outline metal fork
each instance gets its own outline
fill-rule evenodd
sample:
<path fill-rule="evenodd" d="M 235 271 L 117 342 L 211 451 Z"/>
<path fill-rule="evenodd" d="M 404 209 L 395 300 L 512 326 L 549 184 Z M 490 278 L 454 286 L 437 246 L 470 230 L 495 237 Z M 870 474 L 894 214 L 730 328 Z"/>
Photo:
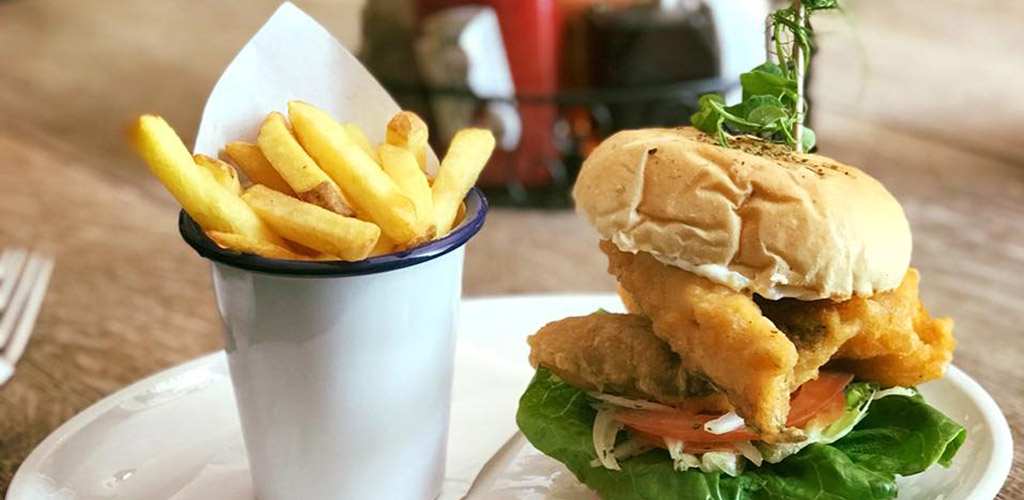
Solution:
<path fill-rule="evenodd" d="M 14 367 L 24 351 L 32 331 L 47 288 L 54 264 L 53 258 L 47 255 L 18 248 L 4 250 L 0 255 L 0 387 L 14 374 Z"/>

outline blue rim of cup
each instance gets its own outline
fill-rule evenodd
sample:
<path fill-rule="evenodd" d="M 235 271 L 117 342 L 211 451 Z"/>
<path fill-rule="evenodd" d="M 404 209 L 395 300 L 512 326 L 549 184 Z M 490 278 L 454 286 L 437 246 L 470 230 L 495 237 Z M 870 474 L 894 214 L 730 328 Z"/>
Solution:
<path fill-rule="evenodd" d="M 272 259 L 222 248 L 209 238 L 196 222 L 183 209 L 179 215 L 179 231 L 184 240 L 202 257 L 226 265 L 260 273 L 302 277 L 331 277 L 364 275 L 387 272 L 419 264 L 442 256 L 462 246 L 482 228 L 488 211 L 488 202 L 479 189 L 474 187 L 465 198 L 466 214 L 463 221 L 447 235 L 414 248 L 396 253 L 368 258 L 360 261 L 297 261 Z"/>

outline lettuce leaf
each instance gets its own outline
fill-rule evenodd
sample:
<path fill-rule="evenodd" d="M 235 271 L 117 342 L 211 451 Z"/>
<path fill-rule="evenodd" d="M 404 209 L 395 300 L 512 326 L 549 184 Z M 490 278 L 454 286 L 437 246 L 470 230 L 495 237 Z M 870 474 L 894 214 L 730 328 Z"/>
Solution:
<path fill-rule="evenodd" d="M 966 430 L 960 425 L 925 403 L 920 395 L 911 396 L 888 396 L 872 402 L 867 414 L 848 436 L 832 444 L 863 467 L 873 470 L 906 476 L 919 473 L 936 463 L 948 468 L 952 459 L 966 438 Z"/>
<path fill-rule="evenodd" d="M 878 500 L 896 498 L 895 476 L 916 474 L 935 463 L 947 465 L 966 437 L 964 428 L 925 403 L 920 396 L 890 396 L 873 402 L 863 420 L 845 437 L 830 445 L 814 444 L 777 464 L 752 467 L 738 477 L 692 470 L 681 472 L 673 470 L 673 462 L 665 450 L 657 449 L 620 462 L 621 472 L 590 466 L 596 456 L 591 433 L 596 412 L 585 393 L 564 383 L 544 368 L 540 368 L 520 401 L 517 422 L 524 435 L 537 449 L 563 463 L 580 480 L 605 500 L 647 500 L 670 499 L 723 500 Z"/>

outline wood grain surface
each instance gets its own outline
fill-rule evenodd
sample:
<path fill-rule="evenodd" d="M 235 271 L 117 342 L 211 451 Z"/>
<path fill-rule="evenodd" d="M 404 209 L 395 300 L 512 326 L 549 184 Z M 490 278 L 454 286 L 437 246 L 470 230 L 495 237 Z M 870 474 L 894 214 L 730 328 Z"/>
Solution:
<path fill-rule="evenodd" d="M 48 0 L 0 0 L 0 245 L 39 248 L 57 255 L 57 267 L 33 338 L 14 378 L 0 390 L 0 495 L 21 461 L 51 430 L 93 402 L 139 378 L 222 346 L 207 267 L 177 236 L 176 204 L 123 145 L 121 130 L 131 117 L 142 112 L 160 112 L 191 141 L 204 100 L 224 65 L 274 8 L 276 0 L 236 3 L 225 1 L 98 0 L 87 2 Z M 1024 85 L 1024 58 L 1016 45 L 1024 19 L 1024 3 L 1012 0 L 906 0 L 854 4 L 850 21 L 821 20 L 822 43 L 813 86 L 816 125 L 823 152 L 860 167 L 882 180 L 903 204 L 914 230 L 914 264 L 923 272 L 922 296 L 933 313 L 955 317 L 959 344 L 954 362 L 987 388 L 1007 415 L 1017 442 L 1024 442 L 1024 344 L 1019 340 L 1024 317 L 1024 100 L 1016 96 Z M 466 295 L 572 291 L 612 291 L 594 231 L 571 213 L 497 209 L 468 250 L 465 277 Z M 357 2 L 298 1 L 350 45 L 359 40 Z M 1012 473 L 999 499 L 1024 499 L 1024 455 L 1018 445 Z"/>

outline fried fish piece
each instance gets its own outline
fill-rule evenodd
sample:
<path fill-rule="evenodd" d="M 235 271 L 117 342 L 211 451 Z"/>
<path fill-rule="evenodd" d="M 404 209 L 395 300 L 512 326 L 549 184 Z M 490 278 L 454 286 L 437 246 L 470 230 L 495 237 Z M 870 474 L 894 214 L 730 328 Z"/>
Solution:
<path fill-rule="evenodd" d="M 919 298 L 919 273 L 911 268 L 899 288 L 867 298 L 856 298 L 838 305 L 839 316 L 858 317 L 859 332 L 839 350 L 835 367 L 852 372 L 862 379 L 876 381 L 885 386 L 913 386 L 942 376 L 952 357 L 956 342 L 953 336 L 953 321 L 949 318 L 932 318 Z"/>
<path fill-rule="evenodd" d="M 955 341 L 952 335 L 952 321 L 946 318 L 932 319 L 918 297 L 919 273 L 910 268 L 899 288 L 837 303 L 831 300 L 803 301 L 795 299 L 770 300 L 731 290 L 676 267 L 662 264 L 645 252 L 635 255 L 622 252 L 609 242 L 602 242 L 601 247 L 609 257 L 609 271 L 619 279 L 621 295 L 629 310 L 651 316 L 656 334 L 671 345 L 672 349 L 724 391 L 741 416 L 766 435 L 766 440 L 779 439 L 789 403 L 780 396 L 815 378 L 823 365 L 887 386 L 912 386 L 941 376 L 952 357 Z M 790 364 L 793 348 L 796 361 Z"/>
<path fill-rule="evenodd" d="M 830 368 L 851 372 L 860 378 L 877 382 L 884 386 L 913 386 L 941 376 L 951 359 L 955 343 L 952 333 L 953 323 L 949 318 L 931 318 L 919 298 L 919 272 L 910 268 L 898 288 L 868 297 L 856 297 L 843 302 L 785 299 L 776 301 L 758 300 L 763 312 L 800 347 L 807 340 L 825 339 L 807 360 L 809 364 L 821 364 L 833 359 Z M 842 341 L 837 352 L 833 349 L 835 341 Z"/>
<path fill-rule="evenodd" d="M 527 340 L 531 347 L 530 361 L 533 366 L 543 366 L 567 383 L 586 391 L 596 391 L 652 401 L 697 411 L 727 412 L 732 409 L 722 393 L 716 392 L 704 377 L 686 368 L 679 357 L 666 343 L 655 336 L 650 320 L 644 316 L 627 314 L 596 313 L 587 316 L 567 318 L 547 324 Z"/>
<path fill-rule="evenodd" d="M 811 302 L 794 299 L 768 300 L 755 295 L 753 299 L 763 313 L 796 347 L 798 355 L 791 384 L 793 389 L 808 381 L 816 379 L 820 368 L 831 360 L 841 347 L 858 333 L 857 325 L 844 320 L 845 318 L 834 309 L 822 306 L 835 304 L 828 300 Z"/>
<path fill-rule="evenodd" d="M 770 300 L 754 295 L 753 299 L 761 309 L 763 314 L 779 328 L 796 347 L 798 358 L 794 371 L 792 386 L 796 387 L 817 377 L 820 369 L 845 343 L 857 333 L 857 328 L 827 328 L 824 320 L 816 319 L 813 315 L 814 309 L 805 307 L 807 302 L 794 299 Z M 617 290 L 626 310 L 632 313 L 639 313 L 639 308 L 620 284 Z"/>
<path fill-rule="evenodd" d="M 652 320 L 654 332 L 680 356 L 684 364 L 704 373 L 716 387 L 723 391 L 740 416 L 762 433 L 762 440 L 773 442 L 800 439 L 801 431 L 786 428 L 790 394 L 794 387 L 794 370 L 798 361 L 797 347 L 763 315 L 751 297 L 705 279 L 676 267 L 664 265 L 647 253 L 633 254 L 621 252 L 609 241 L 601 241 L 601 248 L 609 257 L 609 272 L 615 276 L 637 308 Z"/>

